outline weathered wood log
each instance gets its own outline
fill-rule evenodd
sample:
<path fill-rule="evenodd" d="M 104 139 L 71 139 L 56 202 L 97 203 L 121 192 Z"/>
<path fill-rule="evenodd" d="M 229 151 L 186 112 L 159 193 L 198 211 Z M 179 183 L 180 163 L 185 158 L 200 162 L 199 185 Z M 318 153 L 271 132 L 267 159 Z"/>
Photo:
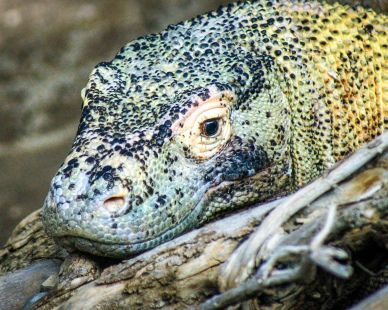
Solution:
<path fill-rule="evenodd" d="M 18 270 L 11 274 L 0 276 L 0 309 L 20 309 L 27 301 L 29 297 L 39 293 L 42 283 L 49 277 L 59 271 L 59 261 L 55 260 L 40 260 L 25 268 Z"/>
<path fill-rule="evenodd" d="M 259 269 L 272 260 L 273 264 L 265 278 L 260 273 L 237 285 L 236 291 L 227 291 L 221 306 L 210 299 L 206 305 L 209 309 L 219 308 L 253 298 L 244 304 L 249 307 L 293 308 L 326 308 L 350 306 L 365 295 L 386 283 L 388 260 L 388 132 L 346 160 L 346 166 L 351 167 L 351 161 L 357 160 L 359 152 L 375 153 L 360 169 L 356 161 L 354 171 L 348 171 L 349 178 L 338 184 L 333 184 L 314 201 L 290 216 L 268 240 L 254 269 Z M 53 288 L 42 298 L 34 303 L 33 309 L 94 309 L 162 308 L 177 309 L 198 306 L 212 296 L 221 292 L 221 285 L 224 281 L 225 263 L 248 236 L 257 229 L 272 210 L 295 198 L 296 194 L 240 212 L 207 225 L 140 255 L 121 262 L 74 254 L 68 256 L 55 246 L 44 233 L 37 213 L 25 221 L 28 225 L 19 226 L 5 248 L 0 253 L 0 266 L 4 272 L 27 265 L 38 258 L 48 257 L 65 259 Z M 347 255 L 331 265 L 312 257 L 312 245 L 315 241 L 317 250 L 321 250 L 322 257 L 326 257 L 327 249 L 343 250 Z M 285 271 L 295 269 L 307 259 L 309 263 L 297 277 L 284 277 L 283 282 L 276 282 L 273 276 Z M 328 226 L 327 210 L 329 205 L 336 205 L 335 217 Z M 354 271 L 348 279 L 339 278 L 343 269 L 349 271 L 351 266 Z M 300 252 L 286 252 L 279 256 L 281 249 L 298 248 Z M 2 296 L 18 296 L 8 287 Z M 40 250 L 26 240 L 46 247 Z M 313 184 L 325 184 L 324 176 Z M 3 280 L 13 276 L 13 272 L 3 275 Z M 328 229 L 323 238 L 319 237 L 327 225 Z M 259 290 L 251 285 L 261 282 Z M 227 293 L 235 294 L 231 300 Z M 234 268 L 245 268 L 237 264 Z M 342 169 L 340 164 L 334 170 Z"/>

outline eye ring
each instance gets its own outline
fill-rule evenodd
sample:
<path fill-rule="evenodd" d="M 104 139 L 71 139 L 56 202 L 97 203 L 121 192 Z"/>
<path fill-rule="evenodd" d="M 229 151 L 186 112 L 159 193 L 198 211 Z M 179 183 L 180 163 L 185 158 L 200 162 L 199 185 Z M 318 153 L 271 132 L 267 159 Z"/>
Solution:
<path fill-rule="evenodd" d="M 208 119 L 202 122 L 200 126 L 201 134 L 202 136 L 211 138 L 214 137 L 218 136 L 220 134 L 222 126 L 221 121 L 223 119 L 219 118 L 210 118 L 212 119 Z"/>

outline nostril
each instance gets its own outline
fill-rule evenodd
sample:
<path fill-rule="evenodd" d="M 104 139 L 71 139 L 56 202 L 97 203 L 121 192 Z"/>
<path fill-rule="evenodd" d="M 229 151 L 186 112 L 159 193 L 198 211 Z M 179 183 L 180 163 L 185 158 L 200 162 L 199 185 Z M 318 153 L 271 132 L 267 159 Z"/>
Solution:
<path fill-rule="evenodd" d="M 111 213 L 117 213 L 121 210 L 122 210 L 125 204 L 125 200 L 123 196 L 114 196 L 105 200 L 103 204 L 104 208 Z"/>

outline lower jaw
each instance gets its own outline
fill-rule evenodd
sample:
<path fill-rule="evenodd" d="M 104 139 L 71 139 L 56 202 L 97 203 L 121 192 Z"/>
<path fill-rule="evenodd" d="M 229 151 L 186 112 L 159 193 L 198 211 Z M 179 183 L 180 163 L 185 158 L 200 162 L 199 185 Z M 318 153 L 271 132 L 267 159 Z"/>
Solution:
<path fill-rule="evenodd" d="M 55 241 L 71 253 L 77 250 L 99 256 L 115 258 L 126 258 L 146 251 L 177 237 L 183 233 L 193 228 L 198 224 L 197 219 L 203 211 L 203 204 L 201 200 L 186 217 L 186 218 L 174 227 L 166 231 L 160 235 L 148 240 L 142 242 L 132 243 L 125 243 L 115 242 L 117 243 L 98 241 L 77 236 L 68 236 L 54 237 Z"/>
<path fill-rule="evenodd" d="M 123 244 L 119 243 L 113 244 L 99 242 L 80 237 L 67 236 L 65 237 L 55 238 L 55 241 L 63 247 L 69 252 L 73 252 L 77 250 L 83 252 L 89 253 L 93 255 L 114 258 L 123 258 L 132 256 L 138 254 L 154 247 L 158 245 L 157 239 L 152 240 L 141 243 L 129 244 Z"/>

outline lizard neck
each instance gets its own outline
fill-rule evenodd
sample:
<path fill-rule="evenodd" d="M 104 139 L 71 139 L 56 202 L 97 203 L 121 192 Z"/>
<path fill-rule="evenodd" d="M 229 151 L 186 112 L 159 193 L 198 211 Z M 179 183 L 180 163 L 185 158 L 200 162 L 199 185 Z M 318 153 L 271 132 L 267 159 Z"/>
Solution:
<path fill-rule="evenodd" d="M 371 140 L 384 131 L 384 118 L 388 119 L 388 58 L 387 17 L 359 7 L 355 9 L 337 4 L 331 5 L 319 2 L 287 1 L 282 0 L 269 3 L 255 2 L 251 9 L 251 17 L 244 28 L 245 36 L 244 44 L 259 54 L 271 55 L 279 71 L 280 83 L 289 103 L 291 122 L 290 149 L 294 182 L 299 187 L 320 174 L 334 163 L 356 149 L 363 143 Z"/>
<path fill-rule="evenodd" d="M 292 16 L 294 27 L 301 41 L 305 42 L 303 50 L 306 69 L 315 89 L 316 96 L 311 96 L 313 100 L 318 100 L 318 126 L 320 121 L 328 121 L 322 114 L 327 113 L 330 117 L 330 135 L 326 141 L 331 148 L 333 159 L 337 161 L 366 142 L 381 134 L 384 129 L 384 117 L 388 104 L 388 89 L 387 62 L 388 52 L 386 45 L 388 40 L 387 33 L 387 17 L 359 7 L 355 9 L 337 4 L 330 6 L 323 3 L 311 10 L 303 11 L 305 4 L 293 5 Z"/>

